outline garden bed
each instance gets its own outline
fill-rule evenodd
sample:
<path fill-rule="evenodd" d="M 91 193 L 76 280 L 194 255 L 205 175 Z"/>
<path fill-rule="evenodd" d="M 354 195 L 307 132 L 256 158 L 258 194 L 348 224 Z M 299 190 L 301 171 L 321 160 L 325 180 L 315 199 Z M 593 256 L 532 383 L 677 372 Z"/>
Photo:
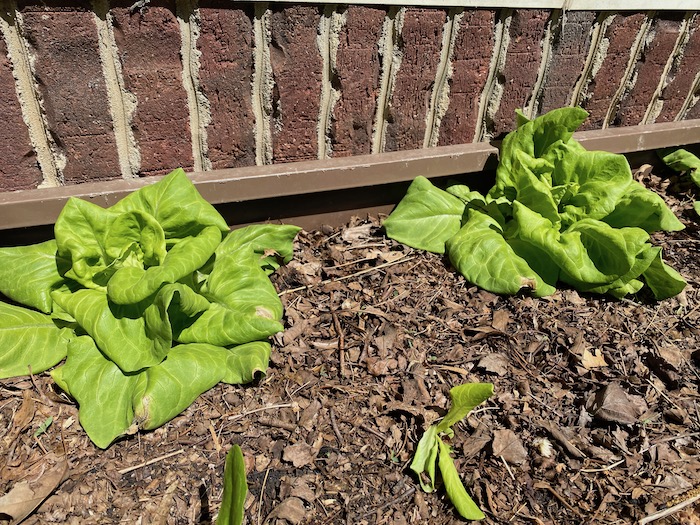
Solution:
<path fill-rule="evenodd" d="M 423 431 L 447 410 L 449 388 L 467 382 L 492 382 L 496 393 L 454 429 L 455 464 L 468 490 L 487 516 L 484 523 L 636 523 L 700 485 L 700 269 L 698 224 L 687 189 L 642 169 L 635 176 L 662 195 L 686 227 L 685 231 L 655 234 L 655 244 L 664 246 L 664 259 L 685 277 L 689 285 L 680 297 L 656 303 L 643 295 L 620 301 L 565 289 L 543 299 L 498 296 L 471 286 L 438 255 L 416 251 L 385 238 L 378 218 L 357 218 L 341 228 L 327 227 L 298 235 L 295 259 L 272 277 L 285 305 L 285 332 L 276 336 L 268 375 L 247 387 L 218 384 L 173 421 L 152 432 L 137 434 L 100 451 L 79 426 L 76 405 L 56 389 L 49 374 L 3 381 L 0 390 L 0 426 L 3 460 L 0 493 L 6 492 L 16 481 L 67 477 L 27 523 L 212 523 L 221 501 L 224 454 L 234 442 L 241 445 L 248 467 L 247 523 L 382 524 L 461 522 L 442 490 L 426 495 L 407 468 Z M 700 523 L 696 506 L 690 505 L 654 523 Z M 35 438 L 35 431 L 50 416 L 53 424 Z"/>

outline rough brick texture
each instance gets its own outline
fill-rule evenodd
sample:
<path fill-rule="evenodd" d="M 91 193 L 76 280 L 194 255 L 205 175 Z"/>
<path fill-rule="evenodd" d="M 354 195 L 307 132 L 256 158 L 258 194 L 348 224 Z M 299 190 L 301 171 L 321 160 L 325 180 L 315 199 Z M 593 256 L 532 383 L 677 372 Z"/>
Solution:
<path fill-rule="evenodd" d="M 319 7 L 311 6 L 294 6 L 290 7 L 275 8 L 271 16 L 271 33 L 270 56 L 275 84 L 274 90 L 273 157 L 274 162 L 285 162 L 318 158 L 317 126 L 320 101 L 322 76 L 321 72 L 322 62 L 317 44 L 317 35 L 320 19 Z"/>
<path fill-rule="evenodd" d="M 474 142 L 478 117 L 480 98 L 487 79 L 494 45 L 495 15 L 494 10 L 468 10 L 464 14 L 459 24 L 453 55 L 449 105 L 441 123 L 438 145 L 447 145 Z"/>
<path fill-rule="evenodd" d="M 251 84 L 253 72 L 253 43 L 252 10 L 231 9 L 230 1 L 223 0 L 211 0 L 200 3 L 201 30 L 197 45 L 200 52 L 200 87 L 210 106 L 211 120 L 207 128 L 208 154 L 213 169 L 235 167 L 255 164 L 255 121 L 252 108 Z"/>
<path fill-rule="evenodd" d="M 11 65 L 7 56 L 7 50 L 4 39 L 0 38 L 0 115 L 2 115 L 2 124 L 0 128 L 0 191 L 6 191 L 35 188 L 42 182 L 42 175 L 36 160 L 36 156 L 30 141 L 27 127 L 23 121 L 20 105 L 16 95 L 15 86 Z"/>
<path fill-rule="evenodd" d="M 595 77 L 590 82 L 586 91 L 586 96 L 580 105 L 589 111 L 589 117 L 581 129 L 597 129 L 603 126 L 608 109 L 623 79 L 635 40 L 645 17 L 644 13 L 635 13 L 633 14 L 616 14 L 606 32 L 605 37 L 608 41 L 607 52 Z"/>
<path fill-rule="evenodd" d="M 352 5 L 346 11 L 346 23 L 340 32 L 336 63 L 336 81 L 340 96 L 335 106 L 330 133 L 333 156 L 343 156 L 363 154 L 369 154 L 371 150 L 372 130 L 376 107 L 376 100 L 379 88 L 380 64 L 377 43 L 381 36 L 383 21 L 386 14 L 385 10 Z"/>
<path fill-rule="evenodd" d="M 88 6 L 78 8 L 26 5 L 20 7 L 23 19 L 26 38 L 35 57 L 35 72 L 49 128 L 59 151 L 67 159 L 63 174 L 66 183 L 76 183 L 121 177 L 117 156 L 116 145 L 98 47 L 97 32 L 93 13 L 87 10 Z"/>
<path fill-rule="evenodd" d="M 700 71 L 700 16 L 696 16 L 690 28 L 690 34 L 681 59 L 669 73 L 669 81 L 660 94 L 663 105 L 655 122 L 666 122 L 675 120 L 682 108 L 685 99 L 692 87 L 696 77 Z"/>
<path fill-rule="evenodd" d="M 502 73 L 503 83 L 503 91 L 498 109 L 493 118 L 493 129 L 489 131 L 496 137 L 512 131 L 515 127 L 515 110 L 522 108 L 527 104 L 532 94 L 537 78 L 542 56 L 542 43 L 545 32 L 545 28 L 551 12 L 547 10 L 518 10 L 513 13 L 510 28 L 510 43 Z"/>
<path fill-rule="evenodd" d="M 551 110 L 569 105 L 571 101 L 572 90 L 583 70 L 588 54 L 590 46 L 590 35 L 593 24 L 596 20 L 598 13 L 587 11 L 573 11 L 565 14 L 562 21 L 561 28 L 552 45 L 552 53 L 542 94 L 539 115 Z"/>
<path fill-rule="evenodd" d="M 116 5 L 111 10 L 114 20 L 114 33 L 122 66 L 125 88 L 137 98 L 137 107 L 132 119 L 132 128 L 141 155 L 140 175 L 160 175 L 180 166 L 190 171 L 193 166 L 191 137 L 187 96 L 183 86 L 180 52 L 181 40 L 174 2 L 162 2 L 153 0 L 143 10 L 130 11 L 131 0 Z"/>
<path fill-rule="evenodd" d="M 389 103 L 385 142 L 385 151 L 405 150 L 423 147 L 426 124 L 426 116 L 429 109 L 435 76 L 440 57 L 443 30 L 447 17 L 446 11 L 439 9 L 408 8 L 405 13 L 401 37 L 402 45 L 402 61 L 396 76 L 395 86 Z"/>
<path fill-rule="evenodd" d="M 653 38 L 645 48 L 635 70 L 634 87 L 621 99 L 619 110 L 613 121 L 614 126 L 630 126 L 642 123 L 647 109 L 651 103 L 669 58 L 672 54 L 680 31 L 680 14 L 675 14 L 674 18 L 669 18 L 664 14 L 664 18 L 658 17 L 652 26 Z"/>

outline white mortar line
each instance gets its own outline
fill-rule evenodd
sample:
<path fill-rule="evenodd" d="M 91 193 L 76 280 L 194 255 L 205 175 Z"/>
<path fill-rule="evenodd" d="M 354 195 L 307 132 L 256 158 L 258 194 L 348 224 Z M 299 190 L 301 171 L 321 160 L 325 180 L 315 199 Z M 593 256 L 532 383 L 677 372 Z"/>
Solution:
<path fill-rule="evenodd" d="M 473 142 L 479 142 L 490 138 L 488 131 L 488 122 L 492 121 L 498 109 L 503 92 L 503 86 L 498 80 L 503 71 L 510 42 L 510 28 L 512 20 L 512 9 L 506 9 L 501 10 L 495 29 L 493 51 L 487 79 L 484 88 L 480 97 L 479 108 L 474 138 Z"/>
<path fill-rule="evenodd" d="M 653 123 L 661 112 L 664 102 L 661 98 L 661 94 L 664 88 L 670 83 L 669 74 L 674 65 L 678 66 L 682 57 L 690 36 L 690 24 L 693 17 L 693 13 L 687 12 L 680 24 L 678 36 L 660 77 L 660 80 L 652 96 L 643 118 L 641 124 L 646 124 Z"/>
<path fill-rule="evenodd" d="M 602 13 L 592 27 L 590 34 L 590 43 L 587 58 L 582 71 L 573 89 L 569 103 L 570 107 L 580 106 L 587 94 L 586 92 L 591 81 L 595 78 L 607 55 L 607 51 L 609 46 L 609 40 L 606 36 L 607 30 L 616 15 L 610 14 Z"/>
<path fill-rule="evenodd" d="M 688 94 L 685 99 L 683 105 L 674 119 L 676 121 L 683 120 L 686 116 L 689 111 L 697 104 L 700 99 L 700 71 L 695 77 Z"/>
<path fill-rule="evenodd" d="M 320 20 L 317 41 L 318 48 L 323 61 L 322 68 L 322 80 L 317 131 L 318 159 L 330 158 L 332 151 L 332 146 L 330 136 L 331 120 L 334 107 L 340 97 L 340 93 L 333 85 L 333 80 L 337 73 L 337 52 L 339 45 L 339 33 L 346 22 L 347 16 L 346 11 L 339 14 L 337 5 L 332 4 L 325 6 L 324 13 Z"/>
<path fill-rule="evenodd" d="M 398 41 L 401 34 L 404 20 L 405 8 L 391 7 L 384 20 L 382 35 L 378 43 L 379 52 L 382 57 L 382 69 L 380 79 L 380 90 L 377 97 L 374 125 L 374 131 L 372 137 L 371 153 L 379 153 L 384 151 L 386 130 L 387 125 L 386 114 L 390 105 L 396 78 L 396 74 L 400 66 L 402 57 L 402 50 L 398 45 Z"/>
<path fill-rule="evenodd" d="M 137 104 L 136 97 L 125 89 L 121 65 L 118 55 L 118 49 L 114 38 L 112 16 L 109 10 L 108 0 L 93 0 L 94 20 L 97 28 L 98 44 L 101 63 L 105 81 L 110 113 L 112 118 L 113 128 L 121 174 L 124 179 L 138 178 L 138 172 L 140 168 L 140 154 L 131 125 L 132 118 Z"/>
<path fill-rule="evenodd" d="M 619 104 L 624 94 L 632 89 L 636 83 L 636 74 L 635 70 L 641 55 L 652 39 L 654 35 L 650 32 L 653 21 L 654 12 L 647 12 L 639 30 L 631 49 L 630 55 L 621 81 L 611 101 L 602 124 L 602 129 L 606 129 L 616 115 L 619 108 Z"/>
<path fill-rule="evenodd" d="M 426 124 L 423 147 L 434 147 L 438 145 L 441 122 L 449 106 L 450 81 L 452 74 L 452 63 L 456 39 L 459 29 L 459 24 L 464 15 L 464 10 L 460 8 L 453 8 L 448 12 L 446 21 L 443 30 L 441 52 L 431 95 L 430 105 L 426 115 Z"/>
<path fill-rule="evenodd" d="M 255 4 L 255 10 L 253 27 L 254 37 L 254 67 L 252 83 L 252 107 L 255 123 L 256 165 L 272 164 L 272 138 L 271 127 L 272 103 L 272 91 L 274 83 L 270 58 L 270 45 L 271 39 L 268 3 Z"/>
<path fill-rule="evenodd" d="M 36 154 L 38 163 L 43 176 L 43 181 L 39 187 L 54 187 L 64 185 L 61 170 L 65 164 L 65 157 L 58 153 L 48 131 L 48 126 L 41 105 L 33 69 L 33 59 L 22 36 L 21 25 L 21 15 L 17 10 L 16 3 L 13 1 L 6 4 L 8 16 L 3 13 L 0 17 L 0 30 L 6 42 L 8 56 L 12 65 L 15 87 L 20 106 L 23 119 L 27 126 L 30 140 Z"/>
<path fill-rule="evenodd" d="M 523 110 L 525 115 L 530 119 L 536 117 L 539 111 L 539 107 L 543 94 L 543 89 L 549 70 L 550 63 L 553 52 L 553 46 L 556 36 L 560 34 L 566 21 L 566 17 L 563 10 L 553 10 L 546 25 L 545 33 L 541 42 L 541 58 L 535 83 L 531 94 Z"/>
<path fill-rule="evenodd" d="M 200 89 L 199 78 L 200 58 L 201 54 L 197 48 L 197 40 L 199 36 L 199 11 L 196 7 L 195 0 L 176 0 L 177 17 L 180 29 L 181 41 L 182 79 L 184 88 L 187 94 L 194 170 L 199 171 L 211 170 L 211 163 L 208 157 L 207 132 L 207 127 L 211 120 L 210 108 L 208 101 Z"/>

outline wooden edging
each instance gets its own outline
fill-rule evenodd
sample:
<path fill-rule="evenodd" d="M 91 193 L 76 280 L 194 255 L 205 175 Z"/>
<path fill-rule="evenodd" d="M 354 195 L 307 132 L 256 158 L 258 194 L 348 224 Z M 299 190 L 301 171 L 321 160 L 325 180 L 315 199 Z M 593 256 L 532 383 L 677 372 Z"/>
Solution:
<path fill-rule="evenodd" d="M 352 214 L 372 210 L 386 211 L 397 202 L 407 183 L 419 175 L 439 178 L 484 172 L 496 167 L 498 148 L 488 143 L 469 144 L 358 156 L 192 173 L 191 178 L 203 196 L 211 203 L 219 206 L 232 224 L 261 221 L 270 219 L 296 223 L 304 227 L 335 222 Z M 53 224 L 68 198 L 79 197 L 103 206 L 110 206 L 132 191 L 157 181 L 158 176 L 143 179 L 111 181 L 4 193 L 0 195 L 0 229 L 9 230 Z M 684 121 L 580 132 L 574 136 L 589 150 L 602 150 L 629 155 L 642 152 L 652 152 L 656 149 L 700 143 L 700 119 Z"/>

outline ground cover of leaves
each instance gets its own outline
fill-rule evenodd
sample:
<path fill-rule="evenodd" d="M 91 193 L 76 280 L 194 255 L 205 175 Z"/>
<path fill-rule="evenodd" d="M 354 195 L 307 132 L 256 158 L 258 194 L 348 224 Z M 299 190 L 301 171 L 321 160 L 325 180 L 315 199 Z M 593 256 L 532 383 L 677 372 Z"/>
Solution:
<path fill-rule="evenodd" d="M 676 299 L 656 303 L 643 296 L 620 301 L 563 290 L 548 298 L 499 297 L 468 284 L 439 256 L 417 252 L 385 238 L 378 219 L 357 219 L 341 228 L 301 233 L 294 261 L 273 277 L 286 308 L 286 331 L 275 338 L 270 372 L 256 384 L 240 387 L 220 384 L 197 400 L 186 412 L 154 432 L 135 435 L 103 451 L 96 448 L 80 428 L 74 403 L 57 393 L 48 374 L 0 383 L 0 495 L 20 481 L 29 481 L 36 492 L 64 480 L 26 523 L 174 523 L 212 523 L 220 504 L 225 453 L 234 442 L 241 445 L 246 460 L 250 490 L 246 504 L 247 524 L 444 524 L 461 522 L 442 492 L 423 494 L 407 468 L 423 430 L 447 411 L 449 387 L 467 382 L 494 382 L 495 395 L 454 429 L 455 463 L 469 492 L 487 516 L 483 523 L 623 524 L 640 522 L 700 485 L 700 238 L 689 194 L 673 180 L 659 178 L 646 170 L 637 175 L 662 195 L 688 228 L 681 232 L 653 236 L 665 249 L 665 259 L 689 281 L 686 291 Z M 696 502 L 653 523 L 700 523 L 700 506 Z M 49 416 L 54 420 L 44 433 L 33 435 Z"/>

